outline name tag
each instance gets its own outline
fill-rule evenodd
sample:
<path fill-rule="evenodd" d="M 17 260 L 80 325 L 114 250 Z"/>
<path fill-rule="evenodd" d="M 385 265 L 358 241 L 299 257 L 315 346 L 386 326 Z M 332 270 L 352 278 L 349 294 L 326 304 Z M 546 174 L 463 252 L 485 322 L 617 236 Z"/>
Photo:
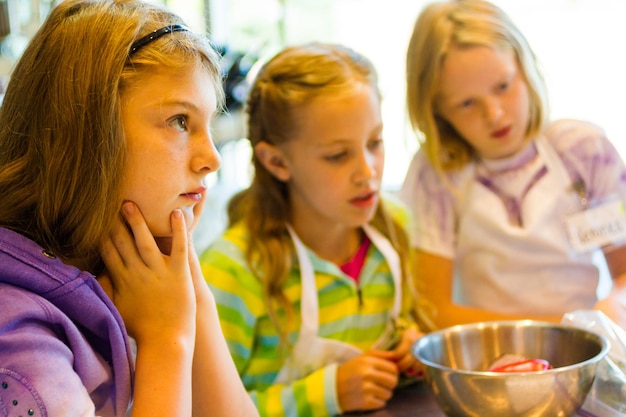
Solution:
<path fill-rule="evenodd" d="M 569 216 L 565 219 L 570 241 L 573 249 L 580 253 L 586 252 L 612 243 L 616 243 L 626 239 L 626 212 L 623 204 L 620 200 L 607 203 L 601 205 Z"/>

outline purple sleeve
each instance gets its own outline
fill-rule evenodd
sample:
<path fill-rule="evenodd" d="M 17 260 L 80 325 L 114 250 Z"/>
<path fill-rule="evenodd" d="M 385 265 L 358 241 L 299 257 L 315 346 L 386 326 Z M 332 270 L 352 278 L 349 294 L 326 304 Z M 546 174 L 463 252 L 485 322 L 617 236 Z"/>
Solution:
<path fill-rule="evenodd" d="M 24 377 L 8 369 L 0 368 L 0 410 L 3 416 L 48 416 L 47 412 L 42 400 L 35 390 Z"/>
<path fill-rule="evenodd" d="M 573 180 L 580 179 L 584 181 L 588 197 L 592 204 L 597 204 L 609 198 L 618 197 L 626 203 L 626 168 L 622 159 L 613 145 L 606 136 L 603 130 L 589 123 L 571 120 L 561 120 L 553 124 L 547 132 L 549 139 L 561 157 L 569 173 Z"/>
<path fill-rule="evenodd" d="M 49 319 L 52 313 L 34 298 L 23 292 L 0 287 L 0 304 L 2 308 L 0 319 L 0 416 L 68 416 L 95 416 L 95 406 L 83 382 L 74 369 L 76 358 L 76 352 L 72 352 L 60 337 L 55 326 Z"/>
<path fill-rule="evenodd" d="M 450 188 L 446 186 L 422 152 L 418 152 L 414 157 L 411 163 L 399 194 L 400 198 L 407 204 L 412 215 L 410 229 L 410 238 L 412 246 L 434 254 L 448 258 L 454 258 L 455 232 L 456 217 L 454 206 L 454 197 Z"/>

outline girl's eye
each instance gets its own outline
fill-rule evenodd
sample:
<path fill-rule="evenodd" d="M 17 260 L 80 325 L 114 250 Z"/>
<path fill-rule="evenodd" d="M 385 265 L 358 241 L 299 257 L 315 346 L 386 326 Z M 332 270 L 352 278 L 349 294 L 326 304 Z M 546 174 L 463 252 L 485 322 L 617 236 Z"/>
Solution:
<path fill-rule="evenodd" d="M 187 117 L 183 115 L 179 115 L 177 116 L 176 116 L 170 120 L 169 125 L 170 126 L 177 130 L 181 132 L 183 132 L 187 130 Z"/>
<path fill-rule="evenodd" d="M 471 107 L 474 103 L 474 100 L 472 99 L 468 99 L 463 101 L 459 104 L 459 108 L 467 108 Z"/>
<path fill-rule="evenodd" d="M 383 139 L 381 138 L 377 138 L 379 139 L 371 140 L 368 144 L 368 148 L 372 150 L 378 149 L 379 148 L 383 146 Z"/>
<path fill-rule="evenodd" d="M 499 84 L 497 88 L 500 91 L 506 91 L 508 89 L 509 85 L 509 83 L 508 82 L 504 82 L 500 84 Z"/>
<path fill-rule="evenodd" d="M 341 152 L 326 156 L 325 158 L 327 161 L 334 162 L 339 161 L 344 158 L 347 154 L 347 152 L 343 151 Z"/>

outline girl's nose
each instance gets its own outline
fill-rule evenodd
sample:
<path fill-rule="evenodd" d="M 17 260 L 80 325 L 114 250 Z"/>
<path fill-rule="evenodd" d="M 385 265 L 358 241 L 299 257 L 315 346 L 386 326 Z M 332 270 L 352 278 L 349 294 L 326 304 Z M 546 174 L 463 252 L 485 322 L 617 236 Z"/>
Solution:
<path fill-rule="evenodd" d="M 377 161 L 376 157 L 368 152 L 364 151 L 359 155 L 357 165 L 355 172 L 354 178 L 357 183 L 369 181 L 377 175 Z"/>
<path fill-rule="evenodd" d="M 494 98 L 492 99 L 488 99 L 486 102 L 484 111 L 486 120 L 491 123 L 496 122 L 500 119 L 503 114 L 503 109 L 500 100 Z"/>
<path fill-rule="evenodd" d="M 191 166 L 193 171 L 205 175 L 217 171 L 221 165 L 221 157 L 211 137 L 211 133 L 207 130 L 199 135 L 194 142 Z"/>

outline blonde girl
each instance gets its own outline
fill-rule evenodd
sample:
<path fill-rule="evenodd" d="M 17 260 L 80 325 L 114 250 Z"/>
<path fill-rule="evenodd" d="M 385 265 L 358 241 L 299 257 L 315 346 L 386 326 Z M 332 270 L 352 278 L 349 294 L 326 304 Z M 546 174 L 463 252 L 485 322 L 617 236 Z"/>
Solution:
<path fill-rule="evenodd" d="M 415 220 L 411 233 L 416 272 L 419 312 L 425 327 L 435 329 L 462 323 L 501 319 L 533 319 L 560 321 L 564 313 L 579 309 L 599 308 L 624 326 L 626 309 L 626 265 L 618 261 L 626 252 L 625 241 L 626 221 L 619 213 L 626 195 L 626 169 L 615 149 L 600 129 L 588 123 L 574 120 L 550 121 L 545 86 L 535 56 L 526 39 L 508 16 L 494 4 L 480 0 L 452 0 L 431 3 L 425 7 L 416 21 L 407 52 L 407 103 L 410 120 L 422 143 L 407 173 L 401 196 L 411 208 Z M 596 249 L 602 249 L 613 278 L 613 287 L 609 296 L 599 301 L 597 294 L 599 270 L 593 260 Z M 593 236 L 597 237 L 581 243 L 579 236 Z"/>
<path fill-rule="evenodd" d="M 286 48 L 263 66 L 254 81 L 247 104 L 249 139 L 253 149 L 254 178 L 251 185 L 233 198 L 229 205 L 230 227 L 201 257 L 203 271 L 216 297 L 225 334 L 238 371 L 263 416 L 329 415 L 384 407 L 402 373 L 414 377 L 419 369 L 408 348 L 419 337 L 411 316 L 411 301 L 406 279 L 408 272 L 407 241 L 403 227 L 407 217 L 401 206 L 383 197 L 381 182 L 384 158 L 380 104 L 376 73 L 368 60 L 347 47 L 317 43 Z"/>

